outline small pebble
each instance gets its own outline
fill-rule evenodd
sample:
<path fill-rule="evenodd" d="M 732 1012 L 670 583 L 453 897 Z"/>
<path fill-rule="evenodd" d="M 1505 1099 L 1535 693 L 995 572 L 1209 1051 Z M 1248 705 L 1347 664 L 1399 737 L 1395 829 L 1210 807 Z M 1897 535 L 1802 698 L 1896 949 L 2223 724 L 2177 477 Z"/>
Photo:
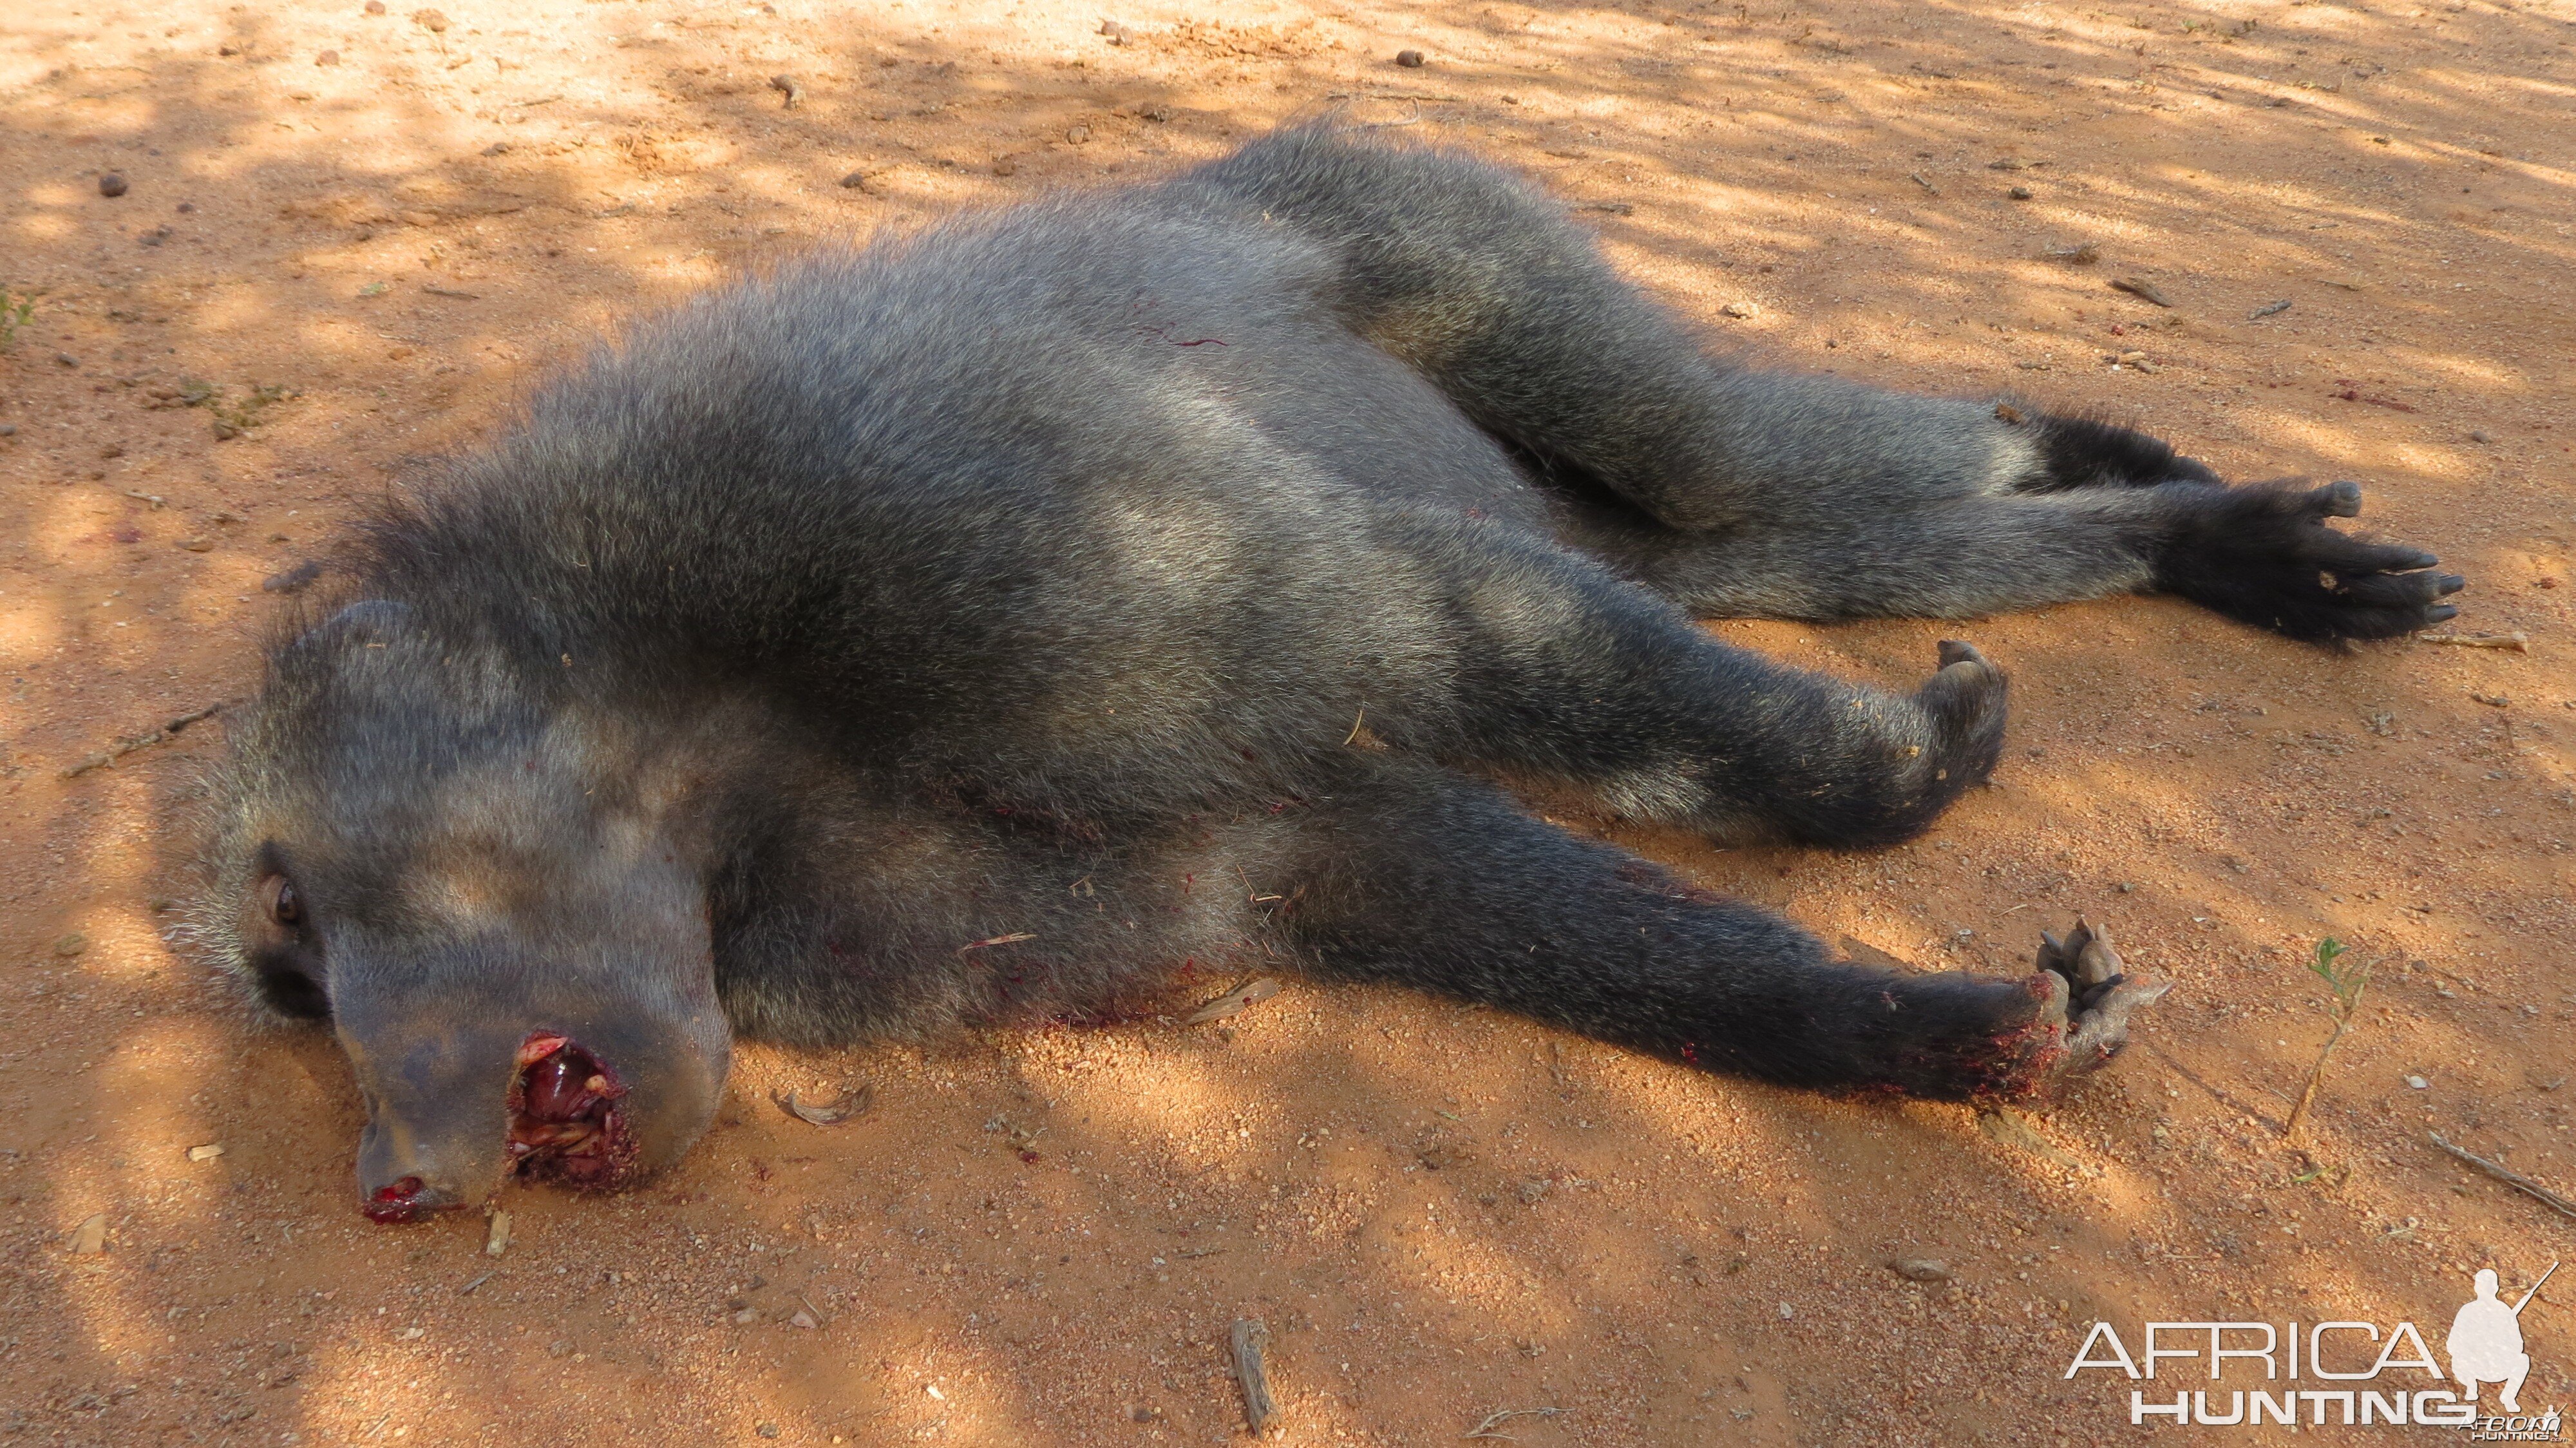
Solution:
<path fill-rule="evenodd" d="M 386 12 L 387 8 L 383 0 L 367 0 L 363 8 L 363 13 L 369 16 L 383 16 Z"/>
<path fill-rule="evenodd" d="M 81 1222 L 75 1229 L 71 1237 L 70 1250 L 76 1254 L 96 1254 L 104 1251 L 107 1219 L 104 1213 L 93 1215 Z"/>
<path fill-rule="evenodd" d="M 1064 135 L 1069 143 L 1078 145 L 1088 142 L 1092 136 L 1091 128 L 1086 125 L 1077 124 L 1069 128 Z"/>
<path fill-rule="evenodd" d="M 195 203 L 191 202 L 182 202 L 174 209 L 181 214 L 193 214 L 197 209 Z"/>
<path fill-rule="evenodd" d="M 775 1439 L 781 1435 L 780 1426 L 774 1423 L 760 1423 L 756 1429 L 757 1436 L 767 1439 Z"/>
<path fill-rule="evenodd" d="M 1427 63 L 1423 52 L 1415 49 L 1406 49 L 1398 52 L 1394 58 L 1396 65 L 1407 68 L 1421 68 Z"/>
<path fill-rule="evenodd" d="M 176 540 L 174 546 L 184 551 L 199 553 L 210 551 L 213 545 L 211 540 L 203 537 L 190 537 Z"/>
<path fill-rule="evenodd" d="M 1730 302 L 1720 308 L 1721 314 L 1730 318 L 1747 319 L 1757 316 L 1759 312 L 1758 305 L 1750 302 Z"/>
<path fill-rule="evenodd" d="M 1932 1283 L 1949 1281 L 1952 1275 L 1946 1264 L 1938 1259 L 1924 1258 L 1899 1258 L 1887 1264 L 1896 1273 L 1907 1280 L 1919 1283 Z"/>
<path fill-rule="evenodd" d="M 2033 198 L 2034 194 L 2030 188 L 2019 186 L 2015 186 L 2008 189 L 2007 195 L 2013 200 L 2028 200 Z"/>
<path fill-rule="evenodd" d="M 444 33 L 449 27 L 449 20 L 443 13 L 435 9 L 423 9 L 414 12 L 411 18 L 423 28 L 433 33 Z"/>
<path fill-rule="evenodd" d="M 505 1211 L 494 1211 L 489 1219 L 486 1242 L 484 1248 L 487 1255 L 497 1257 L 505 1252 L 510 1242 L 511 1214 Z"/>
<path fill-rule="evenodd" d="M 498 141 L 487 146 L 479 153 L 485 157 L 494 157 L 507 154 L 512 150 L 511 144 L 505 141 Z"/>
<path fill-rule="evenodd" d="M 225 1153 L 225 1146 L 211 1143 L 193 1146 L 187 1149 L 186 1157 L 192 1163 L 210 1160 L 220 1157 Z"/>
<path fill-rule="evenodd" d="M 55 941 L 52 948 L 55 955 L 64 958 L 77 957 L 88 949 L 88 943 L 84 935 L 70 932 Z"/>
<path fill-rule="evenodd" d="M 2493 440 L 2490 434 L 2481 429 L 2471 429 L 2468 434 L 2470 440 L 2477 443 L 2491 443 Z"/>
<path fill-rule="evenodd" d="M 2409 1075 L 2404 1078 L 2407 1085 L 2412 1089 L 2421 1090 L 2429 1089 L 2430 1082 L 2425 1078 L 2417 1075 Z"/>
<path fill-rule="evenodd" d="M 263 580 L 262 591 L 284 594 L 295 594 L 311 584 L 322 573 L 322 564 L 317 560 L 308 560 Z"/>
<path fill-rule="evenodd" d="M 80 365 L 77 357 L 66 352 L 56 352 L 54 360 L 58 365 L 68 368 L 76 368 Z"/>
<path fill-rule="evenodd" d="M 321 67 L 331 67 L 340 64 L 340 53 L 336 50 L 323 50 L 316 55 L 314 65 Z"/>
<path fill-rule="evenodd" d="M 992 174 L 998 177 L 1007 177 L 1015 174 L 1017 168 L 1015 159 L 1007 157 L 996 159 L 992 164 Z"/>
<path fill-rule="evenodd" d="M 129 189 L 129 181 L 119 173 L 108 172 L 102 174 L 98 180 L 98 190 L 102 196 L 113 198 L 125 195 Z"/>
<path fill-rule="evenodd" d="M 0 424 L 0 437 L 14 436 L 18 430 L 17 425 L 13 424 Z"/>

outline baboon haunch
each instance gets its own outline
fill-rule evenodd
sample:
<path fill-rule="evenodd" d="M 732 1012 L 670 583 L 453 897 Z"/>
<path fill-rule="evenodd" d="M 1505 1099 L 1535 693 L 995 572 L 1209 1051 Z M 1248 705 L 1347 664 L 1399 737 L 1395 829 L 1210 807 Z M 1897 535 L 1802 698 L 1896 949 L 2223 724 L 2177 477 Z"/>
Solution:
<path fill-rule="evenodd" d="M 714 1110 L 735 1033 L 813 1044 L 1109 1009 L 1180 967 L 1290 958 L 1321 977 L 1392 981 L 1502 1007 L 1643 1051 L 1792 1085 L 1952 1098 L 2023 1093 L 2118 1050 L 2128 1010 L 2157 993 L 2087 936 L 2049 946 L 2029 978 L 1897 973 L 1833 960 L 1805 931 L 1518 810 L 1486 772 L 1557 779 L 1626 813 L 1722 836 L 1855 849 L 1905 840 L 1992 768 L 2005 724 L 2004 675 L 1963 643 L 1913 693 L 1889 695 L 1778 666 L 1709 638 L 1693 616 L 1970 615 L 2132 590 L 2167 590 L 2306 640 L 2390 636 L 2453 613 L 2431 556 L 2337 533 L 2357 488 L 2235 487 L 2143 434 L 1996 401 L 1937 400 L 1733 367 L 1616 277 L 1544 196 L 1482 164 L 1319 127 L 1284 132 L 1170 180 L 962 218 L 905 241 L 813 256 L 660 317 L 536 394 L 522 417 L 357 533 L 331 601 L 274 651 L 263 694 L 232 726 L 207 924 L 271 1009 L 333 1023 L 367 1099 L 360 1186 L 383 1220 L 481 1199 L 510 1171 L 609 1187 L 680 1156 Z"/>

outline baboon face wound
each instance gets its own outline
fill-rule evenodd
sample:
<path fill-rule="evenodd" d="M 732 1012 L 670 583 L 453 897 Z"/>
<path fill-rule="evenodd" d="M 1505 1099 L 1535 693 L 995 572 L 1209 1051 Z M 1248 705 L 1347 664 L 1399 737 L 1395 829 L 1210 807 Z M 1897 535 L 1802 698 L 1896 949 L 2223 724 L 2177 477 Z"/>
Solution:
<path fill-rule="evenodd" d="M 559 700 L 532 701 L 468 667 L 388 604 L 357 604 L 280 652 L 265 691 L 232 730 L 233 757 L 220 780 L 212 936 L 269 1011 L 331 1026 L 349 1058 L 368 1112 L 357 1163 L 365 1214 L 386 1223 L 480 1202 L 511 1177 L 612 1190 L 678 1158 L 703 1130 L 721 1090 L 731 1039 L 715 996 L 704 871 L 669 830 L 672 768 L 639 758 L 622 737 Z"/>

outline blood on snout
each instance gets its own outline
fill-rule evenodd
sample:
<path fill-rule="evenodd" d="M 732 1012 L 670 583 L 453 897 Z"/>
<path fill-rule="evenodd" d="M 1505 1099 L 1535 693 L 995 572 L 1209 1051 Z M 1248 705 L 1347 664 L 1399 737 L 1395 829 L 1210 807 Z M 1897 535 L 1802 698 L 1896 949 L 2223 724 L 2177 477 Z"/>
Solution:
<path fill-rule="evenodd" d="M 418 1176 L 406 1176 L 372 1193 L 362 1209 L 363 1214 L 378 1224 L 399 1224 L 421 1220 L 437 1210 L 435 1205 L 425 1200 L 426 1185 Z"/>

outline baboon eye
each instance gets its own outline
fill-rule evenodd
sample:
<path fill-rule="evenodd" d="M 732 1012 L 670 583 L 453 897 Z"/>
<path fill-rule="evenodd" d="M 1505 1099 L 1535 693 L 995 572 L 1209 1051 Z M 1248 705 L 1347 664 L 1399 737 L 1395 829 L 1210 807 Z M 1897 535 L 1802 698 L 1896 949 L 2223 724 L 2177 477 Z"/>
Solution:
<path fill-rule="evenodd" d="M 300 902 L 292 884 L 282 876 L 272 876 L 263 886 L 268 917 L 280 927 L 294 928 L 301 923 L 302 917 Z"/>

